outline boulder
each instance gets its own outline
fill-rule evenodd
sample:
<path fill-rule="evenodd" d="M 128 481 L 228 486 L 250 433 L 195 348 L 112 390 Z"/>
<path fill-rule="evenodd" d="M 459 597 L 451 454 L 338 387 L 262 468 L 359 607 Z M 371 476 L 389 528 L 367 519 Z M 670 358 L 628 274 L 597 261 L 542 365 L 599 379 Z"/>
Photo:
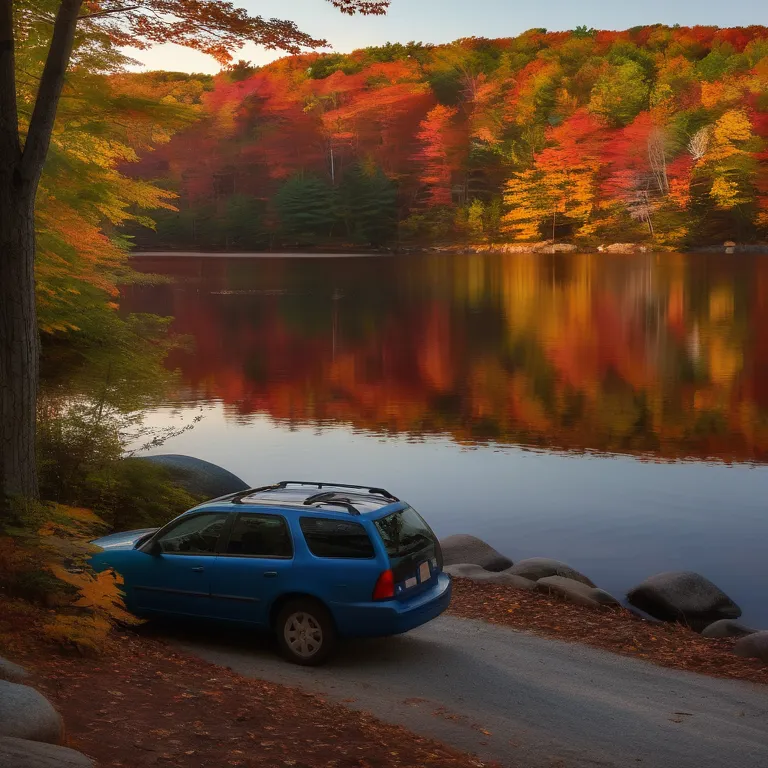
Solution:
<path fill-rule="evenodd" d="M 492 547 L 480 539 L 470 535 L 462 534 L 456 534 L 440 541 L 443 557 L 444 565 L 471 564 L 479 566 L 488 571 L 498 572 L 508 569 L 513 565 L 512 561 L 502 555 Z"/>
<path fill-rule="evenodd" d="M 707 626 L 702 632 L 702 636 L 710 638 L 739 638 L 756 633 L 757 630 L 752 629 L 737 621 L 726 619 L 721 619 Z"/>
<path fill-rule="evenodd" d="M 607 591 L 600 588 L 593 588 L 590 596 L 603 606 L 621 606 L 621 602 Z"/>
<path fill-rule="evenodd" d="M 629 602 L 649 614 L 665 621 L 678 621 L 689 624 L 693 629 L 702 629 L 713 622 L 722 619 L 737 619 L 741 614 L 741 609 L 718 587 L 701 575 L 693 572 L 664 572 L 653 576 L 630 590 L 627 595 Z"/>
<path fill-rule="evenodd" d="M 768 631 L 760 631 L 738 639 L 734 646 L 734 651 L 737 655 L 749 658 L 756 658 L 768 663 Z"/>
<path fill-rule="evenodd" d="M 28 678 L 29 676 L 25 669 L 2 657 L 0 657 L 0 680 L 12 682 L 21 682 Z"/>
<path fill-rule="evenodd" d="M 616 606 L 620 605 L 618 600 L 603 590 L 589 586 L 580 581 L 559 576 L 550 576 L 538 580 L 535 585 L 539 591 L 559 596 L 577 604 L 593 608 L 602 608 L 608 606 Z"/>
<path fill-rule="evenodd" d="M 63 725 L 62 718 L 45 697 L 33 688 L 27 686 L 0 680 L 0 737 L 11 737 L 55 744 L 61 740 L 63 733 Z"/>
<path fill-rule="evenodd" d="M 81 753 L 65 747 L 40 742 L 21 739 L 0 737 L 0 766 L 6 766 L 10 768 L 94 768 L 95 762 Z"/>
<path fill-rule="evenodd" d="M 528 579 L 510 574 L 505 571 L 497 572 L 488 571 L 477 565 L 466 563 L 443 567 L 444 571 L 450 575 L 461 578 L 466 578 L 474 581 L 507 585 L 519 589 L 531 591 L 536 588 L 536 583 Z"/>
<path fill-rule="evenodd" d="M 529 558 L 519 562 L 507 571 L 512 574 L 536 581 L 540 579 L 552 576 L 559 576 L 581 582 L 591 587 L 596 587 L 592 581 L 566 564 L 556 560 L 547 558 Z"/>
<path fill-rule="evenodd" d="M 244 490 L 249 487 L 244 481 L 227 470 L 209 462 L 185 455 L 164 454 L 144 457 L 138 457 L 144 461 L 148 461 L 166 468 L 174 482 L 194 496 L 210 499 Z"/>

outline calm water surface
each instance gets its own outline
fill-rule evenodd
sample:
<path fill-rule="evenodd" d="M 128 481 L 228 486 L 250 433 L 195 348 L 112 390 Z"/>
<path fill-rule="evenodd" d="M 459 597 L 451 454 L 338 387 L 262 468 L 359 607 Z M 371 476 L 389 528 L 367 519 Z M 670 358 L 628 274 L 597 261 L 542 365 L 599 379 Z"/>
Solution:
<path fill-rule="evenodd" d="M 563 559 L 618 595 L 648 575 L 668 569 L 692 569 L 707 575 L 742 605 L 745 619 L 768 629 L 768 268 L 768 257 L 664 254 L 643 256 L 567 255 L 428 256 L 352 258 L 139 257 L 134 262 L 142 270 L 172 276 L 170 284 L 126 288 L 122 310 L 174 316 L 174 329 L 193 338 L 194 348 L 174 353 L 168 364 L 179 371 L 181 384 L 173 400 L 150 416 L 150 423 L 182 425 L 202 414 L 196 427 L 165 444 L 160 452 L 186 453 L 220 464 L 256 485 L 287 477 L 360 482 L 386 486 L 424 512 L 440 536 L 464 531 L 484 538 L 513 559 L 541 555 Z"/>

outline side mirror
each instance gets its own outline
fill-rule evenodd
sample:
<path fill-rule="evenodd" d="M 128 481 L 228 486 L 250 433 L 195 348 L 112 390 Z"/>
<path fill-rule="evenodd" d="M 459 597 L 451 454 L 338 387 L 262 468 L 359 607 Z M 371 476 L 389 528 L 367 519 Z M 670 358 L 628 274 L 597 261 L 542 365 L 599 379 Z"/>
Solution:
<path fill-rule="evenodd" d="M 163 549 L 159 541 L 155 539 L 150 544 L 147 550 L 146 549 L 147 553 L 153 556 L 159 556 L 163 554 Z"/>

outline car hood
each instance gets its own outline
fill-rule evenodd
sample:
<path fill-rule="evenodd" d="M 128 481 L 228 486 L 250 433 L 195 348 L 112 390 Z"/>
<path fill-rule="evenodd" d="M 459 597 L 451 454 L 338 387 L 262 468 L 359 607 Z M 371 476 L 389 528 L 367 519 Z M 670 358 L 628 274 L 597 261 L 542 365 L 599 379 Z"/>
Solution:
<path fill-rule="evenodd" d="M 147 528 L 136 530 L 111 534 L 107 536 L 97 539 L 90 543 L 104 550 L 132 549 L 137 541 L 142 537 L 148 534 L 155 532 L 159 528 Z"/>

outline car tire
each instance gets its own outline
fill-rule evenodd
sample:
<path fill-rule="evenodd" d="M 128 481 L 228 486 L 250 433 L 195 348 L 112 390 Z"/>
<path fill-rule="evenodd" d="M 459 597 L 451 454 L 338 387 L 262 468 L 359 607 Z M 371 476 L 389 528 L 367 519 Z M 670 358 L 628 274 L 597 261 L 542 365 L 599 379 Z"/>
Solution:
<path fill-rule="evenodd" d="M 337 633 L 330 612 L 319 601 L 309 598 L 290 600 L 279 612 L 274 628 L 281 654 L 292 663 L 304 666 L 317 666 L 325 663 L 335 650 L 337 643 Z"/>

